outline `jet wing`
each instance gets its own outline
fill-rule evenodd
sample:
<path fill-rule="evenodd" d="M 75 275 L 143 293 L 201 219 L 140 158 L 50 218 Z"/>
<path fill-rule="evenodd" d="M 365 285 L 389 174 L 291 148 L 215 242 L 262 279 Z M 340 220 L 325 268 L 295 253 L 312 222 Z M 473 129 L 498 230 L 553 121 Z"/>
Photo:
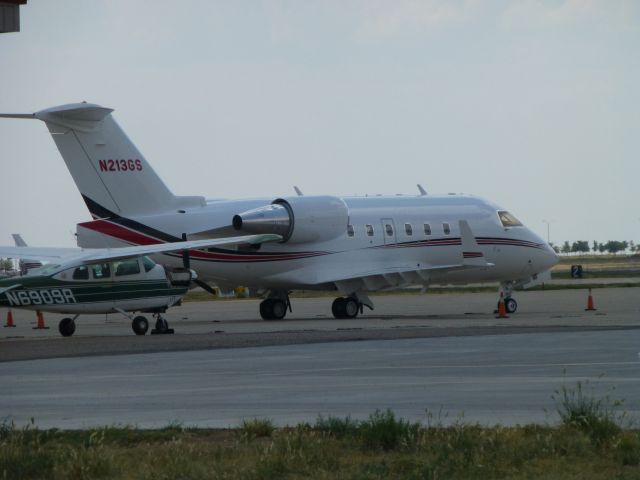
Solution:
<path fill-rule="evenodd" d="M 147 255 L 187 250 L 194 250 L 228 245 L 251 244 L 257 244 L 280 241 L 283 237 L 273 234 L 262 234 L 260 235 L 248 235 L 222 238 L 174 242 L 140 246 L 136 246 L 117 248 L 93 249 L 38 247 L 0 247 L 0 257 L 15 258 L 29 258 L 69 264 L 83 264 L 137 257 Z"/>
<path fill-rule="evenodd" d="M 476 241 L 468 222 L 464 220 L 460 220 L 461 243 L 460 262 L 451 264 L 407 264 L 391 266 L 387 265 L 382 265 L 358 272 L 351 271 L 346 275 L 336 276 L 334 272 L 329 272 L 325 275 L 317 277 L 318 283 L 333 283 L 341 290 L 345 291 L 362 289 L 367 290 L 378 290 L 388 288 L 395 288 L 418 284 L 428 284 L 431 272 L 445 273 L 471 269 L 494 267 L 494 264 L 487 262 Z"/>

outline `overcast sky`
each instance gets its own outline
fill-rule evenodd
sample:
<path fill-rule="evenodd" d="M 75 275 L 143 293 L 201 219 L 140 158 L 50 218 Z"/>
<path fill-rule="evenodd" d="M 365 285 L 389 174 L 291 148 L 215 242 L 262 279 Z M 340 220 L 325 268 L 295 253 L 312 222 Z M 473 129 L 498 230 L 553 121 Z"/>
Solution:
<path fill-rule="evenodd" d="M 432 193 L 463 192 L 486 197 L 508 209 L 545 238 L 549 219 L 552 243 L 567 240 L 640 240 L 640 2 L 632 0 L 414 1 L 403 0 L 321 1 L 30 0 L 21 9 L 21 33 L 0 34 L 0 112 L 31 112 L 55 105 L 85 100 L 113 108 L 116 119 L 174 193 L 234 198 L 291 195 L 296 184 L 307 194 L 417 193 L 416 182 Z M 19 232 L 33 245 L 74 246 L 75 224 L 91 218 L 43 122 L 0 119 L 0 244 L 11 244 L 10 233 Z"/>

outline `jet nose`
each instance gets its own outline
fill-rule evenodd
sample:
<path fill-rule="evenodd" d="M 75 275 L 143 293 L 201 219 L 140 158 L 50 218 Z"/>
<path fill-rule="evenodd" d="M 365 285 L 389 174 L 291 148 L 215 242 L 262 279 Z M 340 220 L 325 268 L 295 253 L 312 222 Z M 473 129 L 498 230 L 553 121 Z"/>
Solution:
<path fill-rule="evenodd" d="M 547 264 L 546 270 L 547 269 L 549 269 L 555 265 L 560 261 L 560 258 L 554 250 L 549 244 L 545 244 L 546 248 L 543 262 Z"/>

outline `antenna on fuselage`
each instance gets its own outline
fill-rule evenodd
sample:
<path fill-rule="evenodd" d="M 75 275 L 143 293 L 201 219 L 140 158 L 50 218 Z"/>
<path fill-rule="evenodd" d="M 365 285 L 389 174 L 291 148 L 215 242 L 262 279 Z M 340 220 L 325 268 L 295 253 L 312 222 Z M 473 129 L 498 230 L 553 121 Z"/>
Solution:
<path fill-rule="evenodd" d="M 427 195 L 427 191 L 419 184 L 417 184 L 417 187 L 420 193 L 420 196 L 423 196 Z"/>

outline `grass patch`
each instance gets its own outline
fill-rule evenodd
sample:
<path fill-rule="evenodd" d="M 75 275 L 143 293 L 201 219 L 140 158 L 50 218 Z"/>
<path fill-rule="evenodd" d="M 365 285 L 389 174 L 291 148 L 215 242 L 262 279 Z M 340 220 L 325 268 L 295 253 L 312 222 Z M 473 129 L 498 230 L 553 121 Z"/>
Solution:
<path fill-rule="evenodd" d="M 640 479 L 640 431 L 621 427 L 620 403 L 607 396 L 598 399 L 590 386 L 579 382 L 575 387 L 560 388 L 554 395 L 561 424 L 556 427 L 538 425 L 485 427 L 458 420 L 447 427 L 427 413 L 427 425 L 410 422 L 398 417 L 390 410 L 377 410 L 364 420 L 355 420 L 350 417 L 319 416 L 314 425 L 300 424 L 294 427 L 276 428 L 270 419 L 247 419 L 236 429 L 196 429 L 173 425 L 158 430 L 140 430 L 126 425 L 81 431 L 39 430 L 33 424 L 21 429 L 6 421 L 0 425 L 0 479 L 213 479 L 300 479 L 304 478 L 385 479 L 525 479 L 540 478 L 563 479 Z"/>
<path fill-rule="evenodd" d="M 253 419 L 243 420 L 240 429 L 241 434 L 243 438 L 249 440 L 257 438 L 262 438 L 271 437 L 276 427 L 270 419 L 259 419 L 255 418 Z"/>
<path fill-rule="evenodd" d="M 566 428 L 582 431 L 597 445 L 601 445 L 619 436 L 622 430 L 620 425 L 624 419 L 625 413 L 620 411 L 623 402 L 619 400 L 614 400 L 608 395 L 598 398 L 588 384 L 578 381 L 575 387 L 569 387 L 563 386 L 551 396 L 556 402 L 556 408 L 562 424 Z"/>
<path fill-rule="evenodd" d="M 511 427 L 487 427 L 459 422 L 451 426 L 421 426 L 398 418 L 388 410 L 375 412 L 366 420 L 357 422 L 349 418 L 325 418 L 312 425 L 273 429 L 270 436 L 243 438 L 244 426 L 236 430 L 182 429 L 172 432 L 171 438 L 128 427 L 90 430 L 82 433 L 18 428 L 5 424 L 0 442 L 0 478 L 41 479 L 131 479 L 167 479 L 171 478 L 202 479 L 218 478 L 239 479 L 363 478 L 452 479 L 484 478 L 491 479 L 565 478 L 582 479 L 639 478 L 640 448 L 640 431 L 621 430 L 604 443 L 593 443 L 589 432 L 580 428 L 554 427 L 534 425 Z"/>

